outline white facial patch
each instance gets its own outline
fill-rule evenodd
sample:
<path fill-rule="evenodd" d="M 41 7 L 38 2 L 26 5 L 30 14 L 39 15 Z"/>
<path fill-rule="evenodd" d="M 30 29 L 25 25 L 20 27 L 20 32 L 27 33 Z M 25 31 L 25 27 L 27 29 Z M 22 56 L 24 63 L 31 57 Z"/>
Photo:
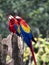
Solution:
<path fill-rule="evenodd" d="M 17 16 L 16 15 L 16 19 L 21 19 L 21 17 Z"/>
<path fill-rule="evenodd" d="M 10 15 L 9 18 L 10 19 L 14 18 L 14 17 Z"/>

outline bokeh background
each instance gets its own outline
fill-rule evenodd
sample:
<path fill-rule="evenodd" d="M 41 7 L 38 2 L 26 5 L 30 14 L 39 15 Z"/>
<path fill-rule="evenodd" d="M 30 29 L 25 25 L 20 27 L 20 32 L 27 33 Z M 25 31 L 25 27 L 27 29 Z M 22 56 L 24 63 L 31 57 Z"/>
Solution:
<path fill-rule="evenodd" d="M 49 0 L 0 0 L 0 33 L 2 36 L 4 38 L 8 36 L 10 32 L 9 33 L 8 24 L 8 17 L 7 17 L 9 13 L 13 13 L 13 12 L 17 15 L 21 16 L 22 18 L 26 20 L 26 22 L 30 25 L 32 32 L 34 36 L 38 41 L 37 44 L 33 43 L 34 49 L 35 49 L 35 53 L 37 60 L 38 65 L 43 65 L 41 64 L 45 65 L 49 65 Z M 31 64 L 33 65 L 33 63 Z"/>

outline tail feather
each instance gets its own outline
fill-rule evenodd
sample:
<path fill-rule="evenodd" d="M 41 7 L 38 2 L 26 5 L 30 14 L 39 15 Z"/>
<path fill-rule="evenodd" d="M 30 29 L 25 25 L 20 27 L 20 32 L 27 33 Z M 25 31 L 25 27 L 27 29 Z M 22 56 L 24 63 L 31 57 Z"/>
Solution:
<path fill-rule="evenodd" d="M 32 38 L 32 42 L 33 40 L 36 44 L 37 42 L 34 38 L 33 36 Z"/>
<path fill-rule="evenodd" d="M 32 41 L 30 44 L 30 48 L 32 55 L 35 65 L 37 65 L 36 62 L 35 55 L 34 54 L 34 50 L 32 46 Z"/>

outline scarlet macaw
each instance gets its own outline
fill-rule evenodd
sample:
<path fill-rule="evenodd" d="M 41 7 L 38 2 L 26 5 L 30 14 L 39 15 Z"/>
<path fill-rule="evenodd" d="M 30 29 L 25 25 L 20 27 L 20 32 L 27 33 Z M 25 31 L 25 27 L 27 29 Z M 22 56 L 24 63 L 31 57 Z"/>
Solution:
<path fill-rule="evenodd" d="M 10 32 L 16 33 L 19 37 L 20 36 L 19 25 L 18 26 L 18 21 L 16 20 L 15 19 L 13 16 L 9 15 L 8 17 L 9 19 L 8 24 Z M 14 24 L 15 25 L 16 23 L 16 30 L 15 28 Z M 18 33 L 18 31 L 19 31 L 19 32 Z"/>
<path fill-rule="evenodd" d="M 37 65 L 36 62 L 34 54 L 34 50 L 32 46 L 32 42 L 33 40 L 36 44 L 36 41 L 35 41 L 33 36 L 31 32 L 31 28 L 29 26 L 26 22 L 26 21 L 21 18 L 22 17 L 16 16 L 15 19 L 16 17 L 16 21 L 17 19 L 20 27 L 20 33 L 22 34 L 24 42 L 25 42 L 30 49 L 31 50 L 34 61 L 35 65 Z M 16 24 L 15 27 L 16 29 Z"/>
<path fill-rule="evenodd" d="M 34 40 L 34 38 L 31 32 L 31 29 L 28 24 L 25 22 L 25 20 L 22 19 L 21 17 L 17 16 L 15 18 L 14 17 L 10 19 L 13 20 L 13 28 L 15 31 L 18 32 L 18 35 L 20 33 L 20 35 L 22 35 L 23 37 L 24 42 L 27 44 L 28 47 L 29 47 L 32 53 L 32 57 L 33 57 L 35 65 L 38 65 L 36 64 L 36 60 L 34 55 L 34 50 L 32 46 L 32 41 L 34 41 L 36 43 L 36 41 Z M 17 30 L 18 28 L 20 29 L 20 32 Z M 14 20 L 13 19 L 14 19 Z M 12 32 L 13 32 L 13 31 Z"/>

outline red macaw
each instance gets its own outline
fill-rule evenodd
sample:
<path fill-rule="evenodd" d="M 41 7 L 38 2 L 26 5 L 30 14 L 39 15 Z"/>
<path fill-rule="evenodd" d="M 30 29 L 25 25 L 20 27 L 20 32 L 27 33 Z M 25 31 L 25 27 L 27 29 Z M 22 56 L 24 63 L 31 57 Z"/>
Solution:
<path fill-rule="evenodd" d="M 20 35 L 19 26 L 18 22 L 13 16 L 9 15 L 8 18 L 9 19 L 8 24 L 10 32 L 16 33 L 19 37 Z M 14 26 L 14 25 L 16 24 L 16 30 Z M 19 31 L 19 32 L 18 33 L 18 31 Z"/>
<path fill-rule="evenodd" d="M 16 16 L 15 15 L 16 21 L 17 19 L 20 27 L 21 36 L 22 34 L 23 38 L 24 41 L 30 49 L 32 53 L 32 56 L 34 60 L 35 65 L 37 65 L 36 62 L 35 55 L 34 54 L 34 50 L 32 46 L 32 42 L 33 40 L 36 44 L 36 41 L 35 41 L 33 36 L 31 32 L 31 28 L 29 26 L 26 22 L 26 21 L 21 18 L 22 17 Z M 15 27 L 16 29 L 16 24 Z"/>

